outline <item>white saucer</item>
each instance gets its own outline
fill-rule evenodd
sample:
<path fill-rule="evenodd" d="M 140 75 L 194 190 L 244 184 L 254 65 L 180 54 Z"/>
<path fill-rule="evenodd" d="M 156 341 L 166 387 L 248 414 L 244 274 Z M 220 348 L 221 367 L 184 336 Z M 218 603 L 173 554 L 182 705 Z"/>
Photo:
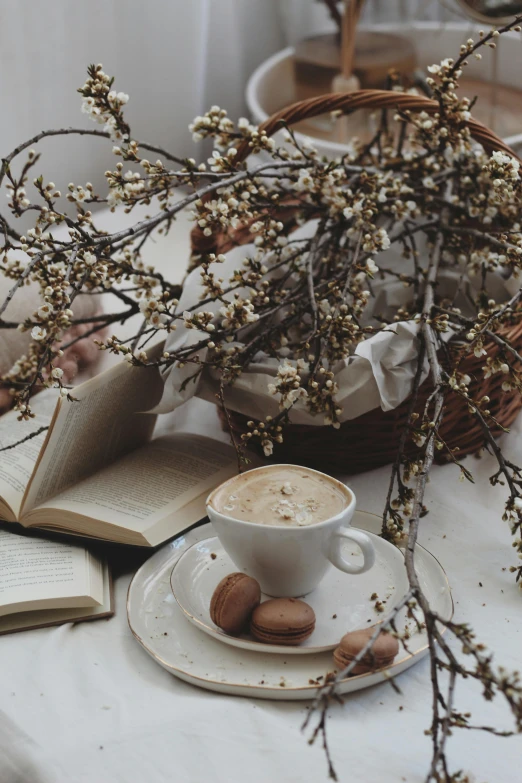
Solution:
<path fill-rule="evenodd" d="M 408 589 L 403 554 L 399 549 L 383 539 L 370 533 L 376 556 L 375 564 L 371 570 L 359 575 L 349 575 L 332 566 L 318 587 L 303 598 L 313 609 L 316 616 L 316 627 L 311 637 L 296 647 L 268 644 L 254 640 L 247 634 L 239 636 L 228 635 L 213 623 L 210 616 L 210 603 L 213 592 L 223 577 L 238 570 L 217 537 L 209 538 L 195 544 L 183 553 L 172 570 L 171 587 L 177 602 L 189 621 L 206 633 L 224 643 L 245 649 L 285 655 L 312 654 L 332 650 L 338 646 L 340 639 L 345 633 L 375 624 L 383 616 L 375 608 L 376 599 L 382 601 L 385 611 L 391 611 Z M 344 553 L 352 561 L 362 561 L 362 554 L 358 548 L 346 540 Z M 266 600 L 270 597 L 263 594 L 261 600 Z M 370 599 L 375 593 L 378 598 Z"/>
<path fill-rule="evenodd" d="M 298 656 L 267 655 L 265 650 L 258 652 L 237 649 L 213 639 L 189 623 L 175 600 L 170 587 L 170 573 L 181 554 L 191 546 L 215 534 L 212 526 L 208 524 L 192 530 L 164 546 L 148 559 L 136 573 L 129 587 L 127 603 L 127 615 L 131 631 L 144 650 L 160 665 L 177 677 L 196 686 L 226 694 L 278 700 L 310 700 L 316 695 L 318 678 L 335 669 L 331 652 Z M 409 653 L 402 649 L 391 667 L 371 673 L 347 678 L 338 685 L 338 693 L 344 694 L 386 681 L 415 664 L 428 650 L 426 632 L 416 632 L 403 609 L 396 618 L 399 631 L 407 625 L 411 633 L 408 643 Z M 415 560 L 417 573 L 432 609 L 448 619 L 453 615 L 453 605 L 447 579 L 439 562 L 426 550 L 418 545 Z M 356 526 L 370 532 L 378 533 L 382 521 L 373 514 L 357 511 L 353 519 Z"/>

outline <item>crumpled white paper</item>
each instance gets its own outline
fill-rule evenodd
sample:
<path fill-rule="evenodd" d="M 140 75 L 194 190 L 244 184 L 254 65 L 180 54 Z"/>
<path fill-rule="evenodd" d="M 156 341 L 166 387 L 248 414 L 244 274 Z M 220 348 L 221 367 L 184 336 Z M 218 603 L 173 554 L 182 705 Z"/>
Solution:
<path fill-rule="evenodd" d="M 397 322 L 359 344 L 353 355 L 333 367 L 339 390 L 336 399 L 343 411 L 339 418 L 341 422 L 352 419 L 378 407 L 385 411 L 393 410 L 410 395 L 416 370 L 419 344 L 418 325 L 410 321 Z M 225 388 L 225 399 L 228 408 L 259 420 L 279 412 L 278 396 L 269 395 L 268 386 L 276 376 L 279 361 L 268 357 L 251 364 L 233 384 Z M 165 385 L 163 397 L 155 411 L 159 413 L 170 412 L 194 395 L 215 403 L 219 385 L 219 376 L 214 370 L 206 369 L 196 383 L 190 380 L 182 391 L 181 386 L 197 369 L 196 365 L 188 364 L 181 368 L 169 368 L 163 371 Z M 386 311 L 406 303 L 411 297 L 411 291 L 397 280 L 375 281 L 371 286 L 375 296 L 373 312 L 386 317 Z M 449 270 L 440 274 L 439 292 L 450 297 L 460 284 L 461 293 L 456 301 L 466 315 L 466 290 L 473 289 L 473 280 L 466 281 L 463 286 L 459 271 Z M 243 259 L 255 251 L 253 244 L 231 249 L 224 262 L 211 265 L 211 270 L 226 280 L 240 266 Z M 178 310 L 182 312 L 197 303 L 205 292 L 201 284 L 200 270 L 196 268 L 186 279 Z M 165 349 L 169 351 L 197 343 L 204 334 L 179 324 L 176 331 L 168 336 Z M 323 415 L 312 415 L 306 408 L 306 399 L 301 399 L 292 406 L 292 423 L 322 426 Z M 391 249 L 377 258 L 379 266 L 397 268 L 405 263 L 397 251 Z M 501 301 L 509 296 L 509 287 L 499 274 L 497 301 Z M 307 238 L 315 228 L 312 223 L 294 233 L 293 238 Z M 204 309 L 217 313 L 222 303 L 204 304 Z M 426 361 L 421 380 L 427 377 L 428 365 Z M 449 331 L 442 336 L 448 340 L 453 333 Z M 198 352 L 201 359 L 205 358 L 206 350 Z M 306 373 L 301 374 L 305 386 Z"/>
<path fill-rule="evenodd" d="M 336 380 L 340 390 L 335 399 L 344 410 L 339 417 L 341 421 L 355 418 L 368 411 L 378 407 L 388 411 L 398 406 L 410 393 L 416 366 L 416 359 L 418 350 L 417 325 L 410 322 L 401 322 L 363 342 L 357 348 L 355 354 L 334 368 Z M 263 420 L 267 415 L 275 416 L 279 411 L 278 397 L 268 394 L 268 384 L 273 382 L 279 364 L 277 360 L 270 358 L 261 363 L 252 364 L 230 387 L 226 387 L 226 404 L 229 409 Z M 323 416 L 313 416 L 306 408 L 306 400 L 299 400 L 293 405 L 291 417 L 293 423 L 323 425 Z M 197 388 L 197 396 L 215 402 L 219 385 L 218 376 L 208 371 Z M 424 377 L 428 374 L 425 366 Z"/>

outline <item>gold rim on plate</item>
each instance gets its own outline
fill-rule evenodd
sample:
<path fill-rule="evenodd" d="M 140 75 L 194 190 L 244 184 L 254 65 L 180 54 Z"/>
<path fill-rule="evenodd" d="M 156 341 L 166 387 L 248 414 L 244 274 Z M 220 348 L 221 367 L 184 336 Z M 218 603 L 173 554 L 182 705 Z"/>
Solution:
<path fill-rule="evenodd" d="M 338 645 L 338 641 L 327 646 L 305 647 L 296 652 L 296 648 L 290 648 L 280 644 L 272 645 L 252 639 L 240 639 L 246 644 L 236 644 L 226 641 L 222 642 L 236 648 L 277 655 L 281 654 L 298 655 L 317 655 L 331 651 Z M 193 615 L 181 602 L 176 595 L 172 581 L 174 573 L 184 555 L 193 548 L 214 539 L 220 540 L 218 536 L 214 535 L 192 544 L 179 556 L 170 573 L 169 580 L 171 591 L 178 606 L 186 617 L 210 636 L 219 640 L 220 638 L 229 639 L 230 635 L 223 631 L 219 627 L 215 627 Z M 404 553 L 401 548 L 387 542 L 398 549 L 404 560 Z M 364 531 L 379 538 L 381 537 L 369 531 Z M 397 603 L 401 600 L 397 598 Z"/>
<path fill-rule="evenodd" d="M 282 689 L 279 687 L 249 684 L 218 680 L 199 676 L 188 672 L 173 665 L 154 652 L 133 628 L 130 619 L 130 592 L 135 580 L 143 567 L 149 561 L 146 561 L 134 575 L 128 587 L 126 606 L 128 624 L 132 634 L 153 659 L 165 668 L 173 673 L 178 672 L 192 680 L 204 683 L 211 683 L 221 687 L 244 688 L 266 692 L 282 693 Z M 430 647 L 427 643 L 414 653 L 410 653 L 390 666 L 366 673 L 347 677 L 340 680 L 339 684 L 358 681 L 380 673 L 391 672 L 410 659 L 418 656 Z M 454 604 L 448 577 L 441 563 L 431 552 L 418 543 L 417 546 L 433 558 L 439 566 L 444 576 L 451 604 L 451 612 L 448 620 L 452 619 L 454 612 Z M 310 691 L 315 692 L 325 685 L 304 685 L 297 687 L 285 687 L 283 692 Z M 359 513 L 372 517 L 380 521 L 380 516 L 360 509 Z M 447 628 L 442 631 L 443 635 Z M 315 653 L 320 655 L 325 653 Z"/>

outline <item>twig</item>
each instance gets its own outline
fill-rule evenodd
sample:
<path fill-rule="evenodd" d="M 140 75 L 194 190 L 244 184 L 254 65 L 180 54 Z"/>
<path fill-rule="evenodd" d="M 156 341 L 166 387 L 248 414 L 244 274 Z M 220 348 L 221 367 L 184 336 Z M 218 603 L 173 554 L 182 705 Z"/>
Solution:
<path fill-rule="evenodd" d="M 453 65 L 449 73 L 449 78 L 453 77 L 470 55 L 474 54 L 478 49 L 486 45 L 500 34 L 507 32 L 511 30 L 522 22 L 522 15 L 517 16 L 503 27 L 495 29 L 494 27 L 484 36 L 483 36 L 461 55 L 457 59 Z"/>
<path fill-rule="evenodd" d="M 521 291 L 499 307 L 489 301 L 486 263 L 481 263 L 476 319 L 466 319 L 450 307 L 444 319 L 434 297 L 445 270 L 458 271 L 462 285 L 461 257 L 488 247 L 504 252 L 514 273 L 522 269 L 522 233 L 515 222 L 522 184 L 510 161 L 489 159 L 470 144 L 469 129 L 478 137 L 477 123 L 467 122 L 453 98 L 461 65 L 481 46 L 492 44 L 493 32 L 464 52 L 453 66 L 444 65 L 432 84 L 440 107 L 439 118 L 398 107 L 392 119 L 400 123 L 397 142 L 391 131 L 392 112 L 381 114 L 381 125 L 369 144 L 358 144 L 339 161 L 326 161 L 298 141 L 289 119 L 289 141 L 284 149 L 247 125 L 236 129 L 222 111 L 214 108 L 193 125 L 200 136 L 214 138 L 218 145 L 209 167 L 178 159 L 156 146 L 134 142 L 120 110 L 105 97 L 100 110 L 114 120 L 124 137 L 119 154 L 125 163 L 138 163 L 138 172 L 124 171 L 123 163 L 107 174 L 109 197 L 70 190 L 69 199 L 75 202 L 76 218 L 56 209 L 57 194 L 38 177 L 35 184 L 41 203 L 30 203 L 23 188 L 38 157 L 31 154 L 16 177 L 10 167 L 15 157 L 47 135 L 87 134 L 107 138 L 106 132 L 69 129 L 39 133 L 2 161 L 0 176 L 9 190 L 14 217 L 38 215 L 33 229 L 23 239 L 0 216 L 0 267 L 12 286 L 0 314 L 0 328 L 32 330 L 34 341 L 2 381 L 12 392 L 21 418 L 31 418 L 28 396 L 52 366 L 67 327 L 87 322 L 87 332 L 63 345 L 64 349 L 113 323 L 126 321 L 145 305 L 139 331 L 120 342 L 115 334 L 99 345 L 118 354 L 133 351 L 133 363 L 161 367 L 196 365 L 185 386 L 209 368 L 219 379 L 219 402 L 242 470 L 242 446 L 225 403 L 225 385 L 266 359 L 277 367 L 281 412 L 246 434 L 278 444 L 303 385 L 296 375 L 308 361 L 307 410 L 338 426 L 342 413 L 336 401 L 336 368 L 351 362 L 357 344 L 399 319 L 419 323 L 415 372 L 405 426 L 401 429 L 383 516 L 383 531 L 397 541 L 408 524 L 405 566 L 409 587 L 396 608 L 375 631 L 354 662 L 318 692 L 311 715 L 318 719 L 310 741 L 321 736 L 331 777 L 336 775 L 327 737 L 327 710 L 338 698 L 339 681 L 367 654 L 384 628 L 391 630 L 406 648 L 409 630 L 396 621 L 401 608 L 428 639 L 432 695 L 430 783 L 448 783 L 456 779 L 447 766 L 446 744 L 452 730 L 460 725 L 500 734 L 493 726 L 473 727 L 452 705 L 458 678 L 472 678 L 483 687 L 487 700 L 500 692 L 513 713 L 516 730 L 522 730 L 522 688 L 516 675 L 492 670 L 491 656 L 475 641 L 470 627 L 439 616 L 430 606 L 415 571 L 418 532 L 426 511 L 425 494 L 436 448 L 445 448 L 466 477 L 472 476 L 456 459 L 440 433 L 446 393 L 471 408 L 484 432 L 483 444 L 497 457 L 498 471 L 489 481 L 509 485 L 505 514 L 514 535 L 522 526 L 522 469 L 506 458 L 493 436 L 504 420 L 486 409 L 486 396 L 477 402 L 470 399 L 464 380 L 451 392 L 463 358 L 472 357 L 474 337 L 450 354 L 438 333 L 450 324 L 460 339 L 465 329 L 496 344 L 508 365 L 510 385 L 520 386 L 522 352 L 504 336 L 504 326 L 520 318 Z M 189 272 L 201 271 L 201 298 L 179 308 L 182 288 L 145 265 L 145 247 L 155 234 L 169 231 L 180 212 L 190 206 L 200 239 Z M 156 199 L 160 209 L 131 226 L 111 234 L 96 228 L 89 205 L 121 201 L 127 213 Z M 366 305 L 376 291 L 370 259 L 379 265 L 378 279 L 414 289 L 379 322 L 377 312 L 370 321 Z M 1 318 L 13 295 L 29 280 L 39 286 L 43 303 L 18 324 Z M 76 319 L 69 308 L 78 294 L 91 295 L 115 294 L 125 310 Z M 152 362 L 139 357 L 161 325 L 169 332 L 181 325 L 196 330 L 193 340 L 178 341 Z M 222 252 L 248 241 L 255 244 L 231 274 L 215 271 Z M 493 204 L 483 169 L 493 171 L 500 181 L 494 228 L 487 210 Z M 414 262 L 403 275 L 380 252 L 392 247 Z M 181 165 L 169 168 L 142 161 L 137 149 L 148 149 Z M 319 223 L 313 239 L 288 239 L 289 232 L 312 219 Z M 419 415 L 416 411 L 426 361 L 431 375 L 431 390 Z M 246 149 L 272 156 L 272 162 L 247 167 L 242 156 Z M 418 232 L 431 246 L 426 270 L 421 267 L 415 239 Z M 455 163 L 448 162 L 446 151 L 459 139 Z M 51 233 L 62 224 L 70 237 L 58 241 Z M 464 664 L 450 642 L 457 642 L 470 663 Z M 402 154 L 409 129 L 414 134 L 407 154 Z M 29 254 L 25 268 L 19 260 L 19 251 Z M 408 436 L 422 445 L 410 452 Z M 510 569 L 522 580 L 522 566 Z M 354 0 L 350 11 L 360 10 L 360 0 Z M 286 116 L 300 118 L 294 106 Z M 229 149 L 240 141 L 240 155 Z M 454 376 L 441 369 L 445 360 Z"/>
<path fill-rule="evenodd" d="M 498 334 L 487 328 L 484 329 L 479 326 L 480 330 L 477 334 L 477 338 L 485 334 L 489 339 L 500 347 L 512 354 L 515 359 L 522 364 L 522 355 L 511 345 L 509 341 L 505 339 Z M 440 312 L 445 313 L 461 323 L 469 327 L 476 325 L 476 321 L 472 319 L 463 316 L 459 313 L 441 307 L 435 306 L 435 309 Z"/>
<path fill-rule="evenodd" d="M 329 11 L 329 13 L 332 19 L 336 24 L 339 30 L 341 30 L 342 22 L 342 17 L 338 9 L 336 0 L 323 0 Z"/>
<path fill-rule="evenodd" d="M 407 415 L 406 424 L 403 429 L 400 436 L 396 458 L 393 465 L 389 484 L 383 513 L 381 535 L 387 537 L 387 524 L 388 516 L 393 513 L 391 505 L 391 499 L 396 479 L 399 474 L 407 438 L 410 432 L 410 425 L 417 401 L 426 354 L 425 340 L 421 340 L 415 376 L 413 382 L 410 401 Z"/>
<path fill-rule="evenodd" d="M 14 443 L 4 447 L 0 447 L 0 452 L 2 452 L 13 449 L 26 442 L 36 437 L 49 429 L 49 426 L 42 426 L 42 427 Z"/>
<path fill-rule="evenodd" d="M 221 378 L 219 386 L 219 391 L 217 395 L 221 405 L 221 407 L 226 419 L 229 433 L 236 453 L 238 468 L 238 473 L 242 473 L 244 468 L 243 465 L 243 447 L 237 441 L 235 437 L 234 429 L 232 425 L 229 412 L 224 400 L 224 384 Z"/>

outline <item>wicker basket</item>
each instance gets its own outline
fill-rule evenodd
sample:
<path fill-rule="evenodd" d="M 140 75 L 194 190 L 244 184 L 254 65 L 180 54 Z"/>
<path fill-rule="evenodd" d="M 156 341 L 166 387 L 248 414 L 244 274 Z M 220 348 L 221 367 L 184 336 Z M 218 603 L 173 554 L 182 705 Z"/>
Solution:
<path fill-rule="evenodd" d="M 410 403 L 408 398 L 394 410 L 385 412 L 378 408 L 344 423 L 337 429 L 327 426 L 289 425 L 285 428 L 283 444 L 275 444 L 274 459 L 281 462 L 293 462 L 328 470 L 355 473 L 387 464 L 395 459 L 400 436 L 406 424 Z M 348 114 L 358 109 L 397 109 L 435 113 L 439 108 L 438 103 L 422 96 L 379 90 L 363 90 L 352 93 L 336 93 L 296 103 L 280 111 L 261 126 L 269 136 L 280 129 L 282 121 L 289 125 L 336 109 Z M 468 356 L 460 363 L 460 370 L 471 377 L 470 394 L 476 400 L 487 394 L 490 399 L 489 408 L 502 427 L 509 428 L 522 406 L 522 396 L 517 392 L 502 392 L 503 376 L 498 372 L 485 380 L 482 370 L 484 359 Z M 480 422 L 468 410 L 468 404 L 458 395 L 449 395 L 440 432 L 443 439 L 453 450 L 458 446 L 460 456 L 478 451 L 485 444 Z M 251 239 L 247 225 L 233 234 L 206 237 L 196 228 L 192 234 L 193 252 L 225 252 L 234 246 L 248 243 Z M 472 136 L 489 152 L 501 150 L 514 157 L 519 157 L 488 128 L 471 118 L 467 124 Z M 511 322 L 502 326 L 499 334 L 509 340 L 516 349 L 522 349 L 522 312 L 512 315 Z M 249 417 L 230 410 L 230 423 L 236 436 L 246 432 Z M 421 414 L 433 386 L 428 378 L 419 391 L 416 409 Z M 293 228 L 293 205 L 289 203 L 279 216 L 290 232 Z M 244 161 L 250 152 L 247 143 L 241 142 L 235 160 Z M 500 348 L 492 342 L 484 346 L 491 357 L 498 355 Z M 439 461 L 447 460 L 447 452 L 443 450 L 437 453 Z M 411 443 L 410 453 L 415 453 L 416 447 Z M 450 344 L 450 352 L 459 348 Z"/>

